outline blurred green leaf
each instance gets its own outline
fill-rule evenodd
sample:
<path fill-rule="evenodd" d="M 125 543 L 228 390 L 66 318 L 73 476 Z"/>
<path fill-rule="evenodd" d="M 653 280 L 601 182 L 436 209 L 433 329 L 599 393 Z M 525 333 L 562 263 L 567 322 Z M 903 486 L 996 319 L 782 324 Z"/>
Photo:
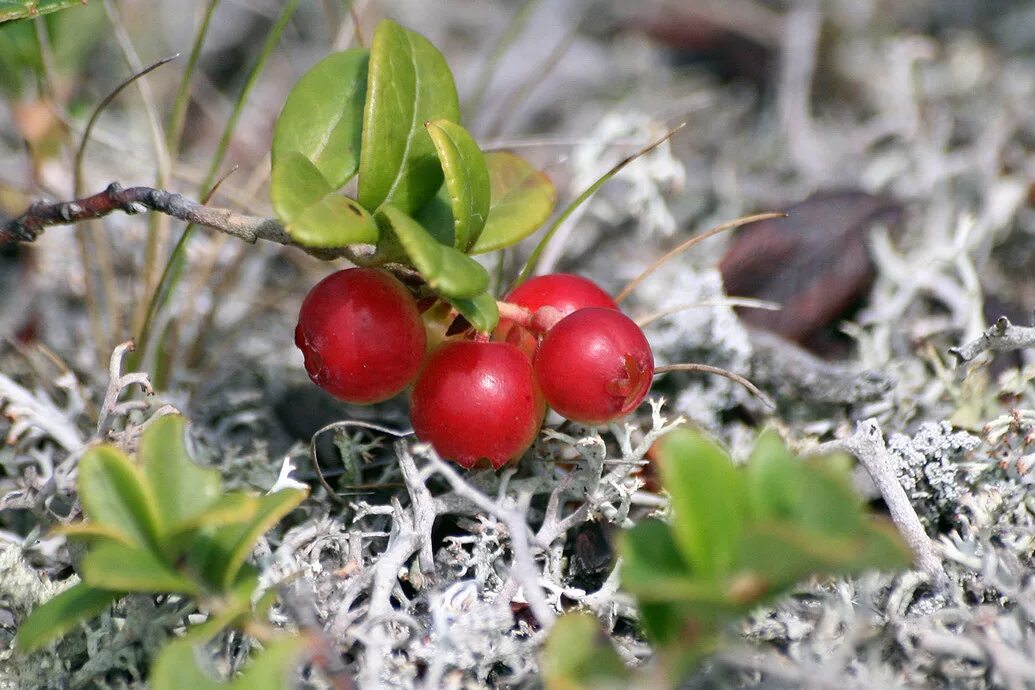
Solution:
<path fill-rule="evenodd" d="M 660 443 L 659 462 L 663 485 L 670 494 L 674 513 L 673 534 L 695 575 L 708 579 L 717 580 L 729 572 L 746 517 L 746 488 L 743 475 L 734 467 L 727 453 L 700 432 L 692 429 L 677 429 L 666 436 Z"/>
<path fill-rule="evenodd" d="M 560 617 L 551 630 L 543 652 L 542 663 L 543 677 L 547 690 L 575 690 L 605 688 L 629 688 L 629 672 L 601 628 L 596 618 L 586 613 L 572 613 Z"/>
<path fill-rule="evenodd" d="M 354 200 L 338 195 L 312 162 L 299 152 L 289 151 L 280 156 L 278 166 L 273 169 L 270 194 L 273 207 L 289 235 L 299 244 L 310 247 L 335 248 L 353 244 L 377 242 L 379 235 L 378 228 L 372 217 Z"/>
<path fill-rule="evenodd" d="M 17 97 L 21 93 L 27 74 L 40 74 L 42 70 L 32 22 L 10 22 L 5 24 L 0 24 L 0 88 L 9 95 Z"/>
<path fill-rule="evenodd" d="M 320 61 L 302 76 L 291 90 L 276 123 L 272 144 L 271 158 L 274 175 L 286 154 L 297 153 L 309 160 L 320 173 L 331 189 L 336 191 L 355 175 L 358 168 L 362 131 L 364 99 L 366 94 L 369 50 L 353 49 L 332 54 Z"/>
<path fill-rule="evenodd" d="M 303 636 L 289 636 L 285 635 L 266 645 L 264 649 L 255 655 L 239 677 L 232 682 L 224 683 L 212 678 L 198 667 L 196 648 L 200 646 L 198 641 L 190 637 L 177 640 L 166 645 L 155 661 L 149 680 L 153 690 L 182 690 L 186 688 L 193 690 L 281 690 L 291 686 L 291 677 L 307 645 L 307 638 Z"/>
<path fill-rule="evenodd" d="M 499 321 L 499 310 L 495 297 L 486 291 L 474 297 L 463 299 L 451 298 L 447 301 L 478 331 L 484 333 L 491 333 L 496 327 Z"/>
<path fill-rule="evenodd" d="M 30 652 L 59 637 L 69 631 L 79 622 L 95 615 L 107 608 L 110 604 L 122 596 L 120 592 L 101 590 L 80 582 L 65 590 L 36 608 L 19 628 L 15 642 L 21 652 Z"/>
<path fill-rule="evenodd" d="M 448 298 L 473 298 L 486 291 L 489 284 L 489 274 L 479 263 L 452 247 L 440 243 L 424 228 L 412 218 L 392 205 L 386 205 L 380 211 L 379 218 L 394 237 L 412 263 L 418 270 L 432 289 Z"/>
<path fill-rule="evenodd" d="M 389 203 L 407 214 L 413 214 L 434 196 L 442 183 L 443 175 L 434 144 L 424 125 L 426 121 L 443 119 L 454 122 L 459 121 L 459 106 L 453 77 L 443 56 L 426 38 L 385 19 L 376 28 L 371 48 L 368 83 L 364 112 L 358 199 L 371 212 Z"/>
<path fill-rule="evenodd" d="M 121 451 L 110 445 L 98 445 L 87 450 L 78 464 L 78 486 L 80 498 L 86 517 L 99 525 L 110 528 L 127 536 L 135 546 L 158 552 L 161 542 L 157 503 L 149 485 L 138 467 Z"/>
<path fill-rule="evenodd" d="M 649 519 L 640 522 L 621 536 L 619 547 L 622 559 L 621 579 L 624 588 L 638 597 L 642 593 L 649 592 L 657 579 L 687 579 L 690 575 L 689 566 L 682 557 L 678 546 L 674 541 L 669 526 L 657 520 Z M 642 624 L 652 640 L 661 645 L 666 645 L 681 639 L 685 618 L 688 614 L 684 608 L 668 602 L 655 603 L 641 602 L 640 607 Z"/>
<path fill-rule="evenodd" d="M 860 534 L 865 523 L 860 498 L 853 488 L 848 473 L 831 464 L 831 458 L 817 458 L 806 462 L 798 478 L 802 498 L 796 512 L 795 521 L 805 527 L 824 534 L 854 536 Z"/>
<path fill-rule="evenodd" d="M 199 668 L 195 649 L 200 643 L 191 638 L 187 638 L 168 642 L 158 655 L 150 671 L 149 682 L 152 690 L 225 690 L 229 685 L 217 681 Z"/>
<path fill-rule="evenodd" d="M 486 222 L 490 206 L 490 178 L 483 154 L 470 134 L 459 124 L 441 119 L 426 123 L 426 128 L 436 148 L 444 177 L 454 223 L 454 239 L 451 246 L 464 253 L 478 238 Z"/>
<path fill-rule="evenodd" d="M 484 155 L 490 178 L 490 207 L 484 229 L 470 248 L 468 253 L 477 254 L 497 250 L 514 244 L 535 232 L 550 216 L 556 204 L 556 191 L 549 178 L 520 157 L 508 152 L 489 152 Z"/>
<path fill-rule="evenodd" d="M 107 541 L 111 541 L 123 544 L 127 546 L 133 546 L 133 540 L 123 532 L 109 525 L 92 522 L 75 522 L 54 527 L 51 531 L 54 534 L 60 534 L 67 538 L 81 541 L 88 544 L 93 544 Z"/>
<path fill-rule="evenodd" d="M 82 562 L 82 573 L 84 581 L 91 586 L 109 590 L 132 592 L 171 592 L 194 595 L 199 592 L 198 586 L 165 563 L 150 552 L 116 543 L 109 542 L 100 544 L 89 550 Z"/>
<path fill-rule="evenodd" d="M 77 6 L 82 7 L 84 4 L 83 0 L 0 0 L 0 23 L 20 19 L 29 18 Z"/>
<path fill-rule="evenodd" d="M 192 544 L 188 557 L 191 566 L 213 587 L 224 592 L 233 586 L 244 563 L 257 539 L 305 499 L 306 492 L 293 489 L 285 489 L 273 494 L 268 494 L 258 498 L 259 504 L 255 515 L 247 523 L 223 525 L 206 534 L 199 534 Z"/>
<path fill-rule="evenodd" d="M 749 510 L 754 520 L 781 520 L 791 518 L 796 512 L 803 495 L 800 477 L 802 471 L 801 462 L 788 451 L 778 433 L 772 430 L 765 430 L 759 436 L 746 467 L 746 479 Z"/>
<path fill-rule="evenodd" d="M 741 542 L 739 563 L 744 569 L 768 583 L 768 591 L 774 594 L 784 591 L 811 574 L 851 575 L 865 570 L 902 568 L 910 565 L 909 552 L 895 534 L 882 530 L 861 532 L 854 536 L 834 536 L 782 522 L 767 522 L 750 525 Z"/>
<path fill-rule="evenodd" d="M 195 464 L 188 455 L 185 445 L 186 419 L 180 415 L 165 415 L 152 422 L 143 432 L 138 452 L 138 460 L 156 499 L 160 522 L 164 525 L 163 534 L 171 531 L 207 510 L 222 495 L 222 481 L 218 471 Z"/>

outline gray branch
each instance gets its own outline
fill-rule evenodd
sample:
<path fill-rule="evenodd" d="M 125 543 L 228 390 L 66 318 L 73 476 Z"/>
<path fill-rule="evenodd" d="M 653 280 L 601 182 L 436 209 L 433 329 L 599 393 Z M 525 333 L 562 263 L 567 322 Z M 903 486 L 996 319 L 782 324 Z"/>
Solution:
<path fill-rule="evenodd" d="M 19 241 L 32 242 L 48 227 L 75 223 L 106 216 L 117 211 L 134 214 L 150 211 L 159 212 L 189 223 L 214 229 L 250 243 L 262 240 L 298 248 L 322 259 L 345 257 L 354 262 L 372 253 L 373 247 L 365 245 L 326 249 L 308 247 L 297 244 L 290 236 L 282 223 L 275 218 L 247 215 L 229 209 L 207 206 L 176 193 L 142 186 L 125 188 L 114 181 L 102 192 L 80 199 L 64 202 L 36 201 L 22 215 L 0 224 L 0 244 Z"/>
<path fill-rule="evenodd" d="M 918 567 L 936 581 L 944 581 L 946 575 L 939 557 L 896 474 L 892 457 L 884 441 L 882 432 L 876 420 L 868 419 L 857 424 L 855 432 L 849 437 L 822 444 L 812 451 L 808 455 L 822 455 L 840 451 L 850 453 L 860 461 L 869 473 L 887 506 L 891 517 L 913 554 Z"/>
<path fill-rule="evenodd" d="M 1023 327 L 1012 324 L 1006 316 L 1000 316 L 993 325 L 984 331 L 981 336 L 961 346 L 950 348 L 949 352 L 956 357 L 958 364 L 963 364 L 971 361 L 984 352 L 1006 352 L 1035 346 L 1035 327 Z"/>
<path fill-rule="evenodd" d="M 757 384 L 770 391 L 778 398 L 798 400 L 821 404 L 855 404 L 878 399 L 896 384 L 895 376 L 881 371 L 861 369 L 854 366 L 823 361 L 787 340 L 759 329 L 751 329 L 751 377 Z"/>

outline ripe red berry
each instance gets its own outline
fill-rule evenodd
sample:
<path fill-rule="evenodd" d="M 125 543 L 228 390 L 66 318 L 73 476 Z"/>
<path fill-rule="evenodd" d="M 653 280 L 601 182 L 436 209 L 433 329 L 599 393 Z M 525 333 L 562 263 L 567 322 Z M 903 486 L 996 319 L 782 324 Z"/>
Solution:
<path fill-rule="evenodd" d="M 578 275 L 561 273 L 534 277 L 523 283 L 508 294 L 505 301 L 521 306 L 533 312 L 544 306 L 554 307 L 566 315 L 584 308 L 597 307 L 618 310 L 618 306 L 610 295 L 590 280 Z"/>
<path fill-rule="evenodd" d="M 580 309 L 596 307 L 618 310 L 618 307 L 610 295 L 590 280 L 578 275 L 561 273 L 533 277 L 520 285 L 508 294 L 505 301 L 520 306 L 534 313 L 543 307 L 553 307 L 565 316 Z M 536 345 L 536 338 L 529 331 L 508 319 L 501 319 L 493 335 L 494 340 L 506 341 L 516 345 L 532 358 Z"/>
<path fill-rule="evenodd" d="M 401 392 L 418 373 L 425 354 L 426 334 L 415 300 L 399 280 L 384 271 L 370 268 L 353 268 L 337 272 L 323 279 L 309 292 L 302 304 L 294 341 L 304 355 L 306 370 L 313 381 L 336 397 L 351 403 L 369 404 L 385 400 Z"/>
<path fill-rule="evenodd" d="M 495 469 L 519 457 L 534 441 L 545 415 L 545 403 L 534 377 L 531 362 L 516 346 L 502 342 L 452 341 L 446 343 L 430 356 L 414 387 L 411 402 L 411 419 L 417 438 L 432 445 L 441 456 L 469 469 L 485 458 Z"/>
<path fill-rule="evenodd" d="M 650 388 L 654 370 L 653 355 L 650 346 L 639 327 L 628 317 L 618 311 L 602 308 L 590 308 L 577 311 L 565 317 L 544 335 L 534 360 L 535 372 L 547 403 L 561 415 L 571 420 L 588 424 L 602 424 L 628 415 L 642 402 Z"/>

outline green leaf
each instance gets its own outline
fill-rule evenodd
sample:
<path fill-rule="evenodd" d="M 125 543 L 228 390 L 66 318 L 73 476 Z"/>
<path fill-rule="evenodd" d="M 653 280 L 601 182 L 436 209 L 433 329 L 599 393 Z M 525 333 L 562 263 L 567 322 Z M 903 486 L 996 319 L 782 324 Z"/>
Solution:
<path fill-rule="evenodd" d="M 629 672 L 620 658 L 595 617 L 584 613 L 572 613 L 560 617 L 551 630 L 543 652 L 542 671 L 547 690 L 577 690 L 585 688 L 628 687 Z"/>
<path fill-rule="evenodd" d="M 141 438 L 137 457 L 156 499 L 160 521 L 164 526 L 163 533 L 168 533 L 201 514 L 217 501 L 222 493 L 222 483 L 220 475 L 216 470 L 199 466 L 190 459 L 185 446 L 186 419 L 179 415 L 167 415 L 157 419 L 147 427 Z"/>
<path fill-rule="evenodd" d="M 186 687 L 192 690 L 225 690 L 227 685 L 212 678 L 198 667 L 195 649 L 200 644 L 190 637 L 167 643 L 157 657 L 150 672 L 149 683 L 152 690 L 181 690 Z"/>
<path fill-rule="evenodd" d="M 292 673 L 301 660 L 309 642 L 308 638 L 303 635 L 289 636 L 285 635 L 266 645 L 264 650 L 258 654 L 244 670 L 241 675 L 231 686 L 235 690 L 282 690 L 289 686 Z"/>
<path fill-rule="evenodd" d="M 753 519 L 762 521 L 790 519 L 797 511 L 803 495 L 800 478 L 803 471 L 802 462 L 788 451 L 778 433 L 772 430 L 765 430 L 758 438 L 746 468 L 746 475 L 749 509 Z"/>
<path fill-rule="evenodd" d="M 85 515 L 100 526 L 110 528 L 127 536 L 136 547 L 159 551 L 160 535 L 157 501 L 140 470 L 122 451 L 111 445 L 100 445 L 88 449 L 78 464 L 78 488 Z"/>
<path fill-rule="evenodd" d="M 412 217 L 441 244 L 453 247 L 456 234 L 450 194 L 447 185 L 443 183 L 434 197 Z"/>
<path fill-rule="evenodd" d="M 91 586 L 105 589 L 132 592 L 171 592 L 187 594 L 197 594 L 199 590 L 197 585 L 174 570 L 150 552 L 116 543 L 108 542 L 96 546 L 87 553 L 82 564 L 82 573 L 84 581 Z"/>
<path fill-rule="evenodd" d="M 51 533 L 62 535 L 69 539 L 78 540 L 88 544 L 92 544 L 107 541 L 112 541 L 133 547 L 133 540 L 123 532 L 111 526 L 92 522 L 78 522 L 58 526 L 52 528 Z"/>
<path fill-rule="evenodd" d="M 840 471 L 824 457 L 806 463 L 798 477 L 802 498 L 796 512 L 795 520 L 805 527 L 827 535 L 858 535 L 863 528 L 864 518 L 860 498 L 852 487 L 850 478 L 846 472 Z"/>
<path fill-rule="evenodd" d="M 697 430 L 679 429 L 670 433 L 660 443 L 660 467 L 663 486 L 670 493 L 674 512 L 673 535 L 696 575 L 715 580 L 726 575 L 732 566 L 734 554 L 746 517 L 746 489 L 743 476 L 736 469 L 725 451 Z"/>
<path fill-rule="evenodd" d="M 490 179 L 484 156 L 472 136 L 459 124 L 441 119 L 426 123 L 427 130 L 436 148 L 444 176 L 454 222 L 454 240 L 451 245 L 464 253 L 478 238 L 486 222 L 490 207 Z"/>
<path fill-rule="evenodd" d="M 496 327 L 499 321 L 499 309 L 495 298 L 492 294 L 485 292 L 472 298 L 462 299 L 452 299 L 448 300 L 467 321 L 478 331 L 484 333 L 491 333 Z"/>
<path fill-rule="evenodd" d="M 487 152 L 484 158 L 489 171 L 491 204 L 484 229 L 468 251 L 473 254 L 485 253 L 513 245 L 536 231 L 550 216 L 556 204 L 556 191 L 549 178 L 520 157 L 508 152 Z"/>
<path fill-rule="evenodd" d="M 393 206 L 387 205 L 381 209 L 379 218 L 398 242 L 402 249 L 433 290 L 448 298 L 472 298 L 486 292 L 489 282 L 489 274 L 479 263 L 452 247 L 441 244 L 424 228 L 412 218 Z"/>
<path fill-rule="evenodd" d="M 12 20 L 34 17 L 72 7 L 85 5 L 83 0 L 0 0 L 0 23 Z"/>
<path fill-rule="evenodd" d="M 307 492 L 293 489 L 284 489 L 276 493 L 260 496 L 258 509 L 254 517 L 247 523 L 225 525 L 213 530 L 210 535 L 199 535 L 192 545 L 189 558 L 192 567 L 212 586 L 224 592 L 233 586 L 242 567 L 256 540 L 306 498 Z"/>
<path fill-rule="evenodd" d="M 313 163 L 331 188 L 336 190 L 346 183 L 358 170 L 362 130 L 364 100 L 366 92 L 369 51 L 361 48 L 332 54 L 320 61 L 301 77 L 292 89 L 277 120 L 273 136 L 271 156 L 274 172 L 288 153 L 298 153 Z"/>
<path fill-rule="evenodd" d="M 434 145 L 424 126 L 426 121 L 443 119 L 455 122 L 459 120 L 459 105 L 453 77 L 443 56 L 427 39 L 387 19 L 378 25 L 373 38 L 364 113 L 359 175 L 359 202 L 371 212 L 388 202 L 411 216 L 436 194 L 443 180 L 443 176 Z"/>
<path fill-rule="evenodd" d="M 313 163 L 300 153 L 293 151 L 282 154 L 271 178 L 271 201 L 278 216 L 284 223 L 285 229 L 294 241 L 304 246 L 326 248 L 336 248 L 354 244 L 377 242 L 379 235 L 377 226 L 373 219 L 356 201 L 337 194 Z"/>
<path fill-rule="evenodd" d="M 251 520 L 257 512 L 260 502 L 259 498 L 242 492 L 234 492 L 223 495 L 213 503 L 203 512 L 191 519 L 180 523 L 175 532 L 183 533 L 202 528 L 209 528 L 229 524 L 243 523 Z"/>
<path fill-rule="evenodd" d="M 270 643 L 252 659 L 239 677 L 232 682 L 226 683 L 216 680 L 199 668 L 197 651 L 203 644 L 192 636 L 176 640 L 166 645 L 155 661 L 149 679 L 152 690 L 181 690 L 185 688 L 192 690 L 281 690 L 291 686 L 291 675 L 310 641 L 303 635 L 283 635 Z"/>
<path fill-rule="evenodd" d="M 30 652 L 61 636 L 73 628 L 79 622 L 99 613 L 123 595 L 119 592 L 100 590 L 81 582 L 68 588 L 36 608 L 19 628 L 15 642 L 18 649 L 23 652 Z"/>

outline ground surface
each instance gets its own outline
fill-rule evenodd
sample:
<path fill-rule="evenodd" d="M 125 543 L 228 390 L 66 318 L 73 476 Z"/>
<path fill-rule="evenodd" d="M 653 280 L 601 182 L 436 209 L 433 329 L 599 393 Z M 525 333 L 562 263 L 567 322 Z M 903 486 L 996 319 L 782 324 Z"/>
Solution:
<path fill-rule="evenodd" d="M 737 320 L 716 267 L 730 239 L 713 239 L 671 263 L 639 288 L 628 305 L 636 316 L 696 303 L 647 327 L 659 363 L 699 361 L 745 374 L 777 400 L 775 415 L 727 379 L 671 375 L 628 423 L 595 432 L 553 419 L 527 458 L 503 473 L 459 473 L 410 440 L 353 426 L 323 433 L 316 446 L 339 501 L 321 488 L 254 553 L 268 585 L 294 575 L 295 593 L 339 644 L 361 687 L 536 687 L 538 656 L 551 617 L 576 607 L 594 612 L 628 664 L 649 664 L 651 649 L 636 632 L 634 602 L 622 592 L 606 545 L 575 555 L 578 543 L 605 543 L 619 530 L 665 506 L 635 475 L 650 443 L 680 416 L 709 430 L 742 458 L 759 426 L 774 423 L 795 448 L 879 430 L 879 445 L 931 539 L 945 579 L 918 571 L 809 583 L 775 606 L 749 616 L 690 682 L 700 687 L 1024 687 L 1035 685 L 1032 464 L 1035 370 L 1016 352 L 958 367 L 947 349 L 973 340 L 1002 313 L 1025 325 L 1034 303 L 1035 218 L 1029 202 L 1035 171 L 1035 14 L 1026 2 L 828 0 L 655 3 L 555 0 L 537 2 L 480 96 L 479 77 L 520 3 L 453 0 L 359 2 L 366 32 L 384 14 L 426 34 L 447 56 L 470 111 L 466 121 L 484 146 L 515 147 L 553 177 L 564 203 L 615 162 L 683 120 L 687 129 L 611 184 L 565 227 L 545 257 L 543 270 L 576 270 L 615 290 L 685 236 L 745 213 L 789 208 L 818 191 L 844 189 L 888 196 L 900 211 L 893 222 L 863 223 L 842 196 L 801 247 L 768 261 L 794 268 L 775 281 L 799 296 L 814 278 L 830 290 L 844 281 L 840 231 L 864 243 L 876 277 L 844 314 L 828 320 L 821 352 L 845 360 L 837 368 L 776 345 Z M 128 338 L 144 282 L 146 218 L 112 217 L 96 228 L 52 228 L 32 248 L 0 259 L 0 397 L 6 403 L 0 466 L 0 688 L 140 686 L 152 657 L 185 615 L 178 602 L 131 598 L 50 650 L 25 659 L 5 648 L 22 618 L 70 578 L 75 555 L 46 530 L 75 509 L 73 470 L 81 450 L 103 430 L 129 448 L 142 421 L 172 407 L 190 416 L 197 458 L 222 470 L 229 486 L 268 490 L 288 458 L 297 478 L 313 480 L 307 441 L 325 424 L 348 419 L 404 429 L 404 402 L 355 409 L 329 400 L 308 382 L 290 338 L 301 297 L 330 267 L 298 252 L 199 233 L 189 247 L 183 280 L 159 322 L 172 328 L 162 379 L 141 408 L 104 408 L 112 348 Z M 234 100 L 281 3 L 227 2 L 215 14 L 177 163 L 157 166 L 147 112 L 169 113 L 179 75 L 174 65 L 154 72 L 146 92 L 128 89 L 100 120 L 86 158 L 82 189 L 96 191 L 109 182 L 152 183 L 159 168 L 166 187 L 195 195 Z M 220 190 L 217 202 L 265 215 L 269 136 L 274 118 L 293 80 L 332 46 L 353 40 L 349 20 L 336 3 L 303 3 L 252 91 L 221 169 L 241 165 Z M 58 116 L 69 120 L 72 142 L 94 104 L 127 75 L 126 50 L 144 64 L 189 47 L 196 16 L 176 2 L 98 3 L 98 44 L 71 70 L 53 79 Z M 31 85 L 0 104 L 0 210 L 16 214 L 34 197 L 71 198 L 70 156 L 31 129 L 54 119 Z M 238 668 L 252 647 L 247 637 L 227 636 L 215 652 L 223 671 Z M 73 236 L 92 232 L 85 268 Z M 96 247 L 106 247 L 111 270 L 105 286 Z M 182 228 L 171 222 L 159 249 L 165 252 Z M 101 306 L 92 322 L 86 300 L 93 289 Z M 512 252 L 503 270 L 519 267 L 520 252 Z"/>

